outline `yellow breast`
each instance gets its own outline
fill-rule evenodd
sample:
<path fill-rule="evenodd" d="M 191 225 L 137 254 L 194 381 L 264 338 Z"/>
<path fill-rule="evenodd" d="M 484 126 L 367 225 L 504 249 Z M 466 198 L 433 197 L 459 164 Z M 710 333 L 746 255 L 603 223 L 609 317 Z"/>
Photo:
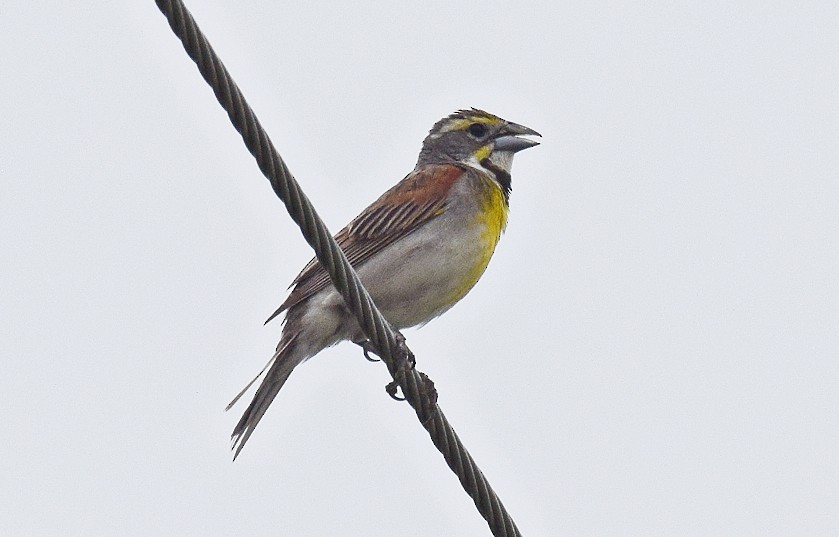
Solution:
<path fill-rule="evenodd" d="M 483 184 L 483 197 L 481 200 L 481 209 L 477 216 L 478 222 L 484 226 L 484 230 L 483 239 L 487 249 L 485 267 L 493 253 L 502 233 L 506 227 L 508 214 L 508 205 L 501 188 L 495 181 L 487 177 L 482 177 Z"/>
<path fill-rule="evenodd" d="M 466 295 L 471 288 L 475 285 L 487 267 L 502 233 L 506 227 L 508 212 L 508 206 L 501 188 L 498 184 L 489 177 L 481 176 L 481 184 L 479 188 L 478 210 L 473 223 L 479 232 L 480 247 L 471 267 L 467 267 L 462 280 L 451 299 L 451 303 L 457 302 Z"/>

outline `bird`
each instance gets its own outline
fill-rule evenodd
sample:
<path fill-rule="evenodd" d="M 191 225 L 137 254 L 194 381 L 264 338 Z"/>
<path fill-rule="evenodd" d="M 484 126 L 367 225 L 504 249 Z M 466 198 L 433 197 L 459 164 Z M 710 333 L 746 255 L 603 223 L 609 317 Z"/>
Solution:
<path fill-rule="evenodd" d="M 388 190 L 334 236 L 386 320 L 397 330 L 425 324 L 448 310 L 472 289 L 484 272 L 507 225 L 511 186 L 511 170 L 514 153 L 540 144 L 524 136 L 541 136 L 537 131 L 476 108 L 458 110 L 436 122 L 424 140 L 414 170 Z M 230 437 L 235 461 L 287 379 L 298 365 L 330 346 L 348 340 L 365 347 L 366 337 L 322 266 L 313 258 L 292 282 L 288 296 L 266 323 L 285 312 L 280 340 L 271 359 L 262 370 L 227 406 L 228 411 L 268 370 Z"/>

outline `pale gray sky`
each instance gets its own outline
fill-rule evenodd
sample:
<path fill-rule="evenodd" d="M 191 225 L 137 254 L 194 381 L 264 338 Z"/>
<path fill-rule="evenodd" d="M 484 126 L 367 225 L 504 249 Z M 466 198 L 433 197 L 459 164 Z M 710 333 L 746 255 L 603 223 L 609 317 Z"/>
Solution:
<path fill-rule="evenodd" d="M 237 3 L 206 0 L 188 4 L 326 222 L 336 230 L 412 168 L 422 139 L 435 120 L 461 107 L 479 107 L 541 131 L 543 144 L 516 157 L 510 225 L 483 280 L 461 304 L 421 330 L 405 333 L 420 365 L 437 383 L 443 407 L 526 536 L 787 536 L 839 535 L 839 17 L 836 2 L 483 2 Z M 268 360 L 281 324 L 262 325 L 311 253 L 152 1 L 134 2 L 0 2 L 0 253 L 0 398 L 5 434 L 0 451 L 0 534 L 5 536 L 490 535 L 484 523 L 407 407 L 385 396 L 386 370 L 346 343 L 328 351 L 296 370 L 237 462 L 231 464 L 228 437 L 244 406 L 224 414 L 224 405 Z"/>

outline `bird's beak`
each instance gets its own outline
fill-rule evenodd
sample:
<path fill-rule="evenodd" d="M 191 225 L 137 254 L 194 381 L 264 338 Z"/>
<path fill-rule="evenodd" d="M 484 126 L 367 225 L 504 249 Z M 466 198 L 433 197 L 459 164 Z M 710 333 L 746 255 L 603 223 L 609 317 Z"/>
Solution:
<path fill-rule="evenodd" d="M 494 151 L 508 151 L 514 153 L 532 147 L 539 145 L 539 142 L 524 138 L 519 138 L 520 135 L 541 136 L 537 131 L 519 124 L 512 123 L 508 123 L 498 132 L 501 136 L 495 139 Z"/>

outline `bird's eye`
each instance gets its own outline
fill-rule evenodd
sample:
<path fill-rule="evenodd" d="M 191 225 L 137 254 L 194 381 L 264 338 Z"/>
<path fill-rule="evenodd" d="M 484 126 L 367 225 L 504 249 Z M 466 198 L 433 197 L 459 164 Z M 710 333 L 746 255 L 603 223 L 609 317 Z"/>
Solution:
<path fill-rule="evenodd" d="M 470 135 L 476 138 L 479 138 L 485 135 L 487 131 L 486 125 L 479 123 L 472 123 L 467 130 Z"/>

